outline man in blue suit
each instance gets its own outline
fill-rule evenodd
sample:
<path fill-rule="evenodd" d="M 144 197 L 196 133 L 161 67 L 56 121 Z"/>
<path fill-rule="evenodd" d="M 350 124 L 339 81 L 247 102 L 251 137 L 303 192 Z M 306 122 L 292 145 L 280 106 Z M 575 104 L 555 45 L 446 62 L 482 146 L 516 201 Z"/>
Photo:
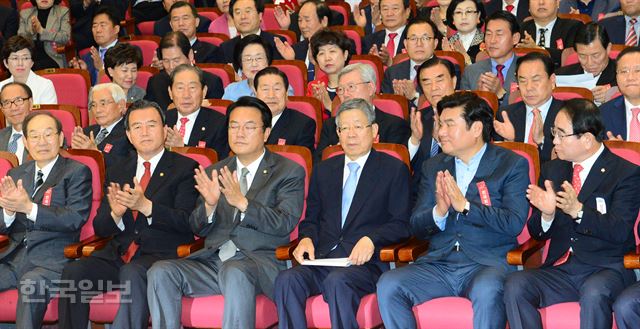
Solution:
<path fill-rule="evenodd" d="M 438 132 L 442 153 L 424 163 L 420 182 L 418 200 L 411 217 L 411 228 L 414 236 L 430 240 L 430 251 L 412 264 L 383 274 L 378 283 L 378 300 L 381 313 L 386 328 L 416 328 L 416 323 L 412 311 L 412 307 L 435 298 L 450 296 L 462 296 L 471 299 L 474 313 L 474 328 L 505 328 L 506 318 L 502 301 L 503 283 L 507 274 L 516 269 L 506 263 L 506 253 L 517 245 L 517 237 L 525 224 L 528 208 L 525 192 L 529 180 L 527 161 L 512 152 L 489 143 L 492 130 L 493 112 L 486 102 L 473 93 L 462 92 L 444 97 L 437 105 L 440 125 Z"/>
<path fill-rule="evenodd" d="M 580 315 L 581 328 L 612 328 L 611 307 L 617 295 L 636 279 L 633 271 L 623 269 L 623 254 L 635 249 L 633 229 L 640 202 L 640 168 L 613 154 L 602 142 L 604 129 L 597 106 L 590 101 L 582 99 L 574 99 L 566 102 L 556 117 L 553 130 L 555 148 L 559 158 L 547 163 L 542 169 L 539 186 L 530 185 L 526 195 L 535 209 L 527 225 L 532 238 L 542 241 L 550 240 L 548 254 L 541 268 L 514 273 L 508 279 L 505 285 L 504 299 L 511 328 L 543 328 L 538 308 L 558 303 L 579 301 L 581 310 Z"/>
<path fill-rule="evenodd" d="M 607 32 L 613 44 L 626 44 L 630 46 L 638 46 L 640 38 L 640 7 L 635 0 L 620 0 L 620 4 L 623 15 L 613 16 L 602 20 L 598 23 L 602 25 Z M 633 38 L 629 38 L 630 31 L 633 27 L 635 34 L 635 42 L 633 42 Z"/>
<path fill-rule="evenodd" d="M 622 51 L 618 56 L 616 64 L 616 77 L 619 90 L 622 94 L 606 103 L 601 106 L 601 114 L 603 123 L 609 139 L 614 139 L 640 142 L 640 124 L 638 116 L 640 115 L 640 89 L 637 84 L 640 82 L 640 76 L 637 71 L 637 66 L 640 61 L 640 47 L 629 47 Z"/>
<path fill-rule="evenodd" d="M 346 155 L 331 158 L 322 162 L 314 169 L 311 181 L 306 215 L 299 227 L 299 244 L 292 254 L 300 264 L 307 258 L 313 260 L 317 258 L 340 258 L 349 257 L 351 267 L 297 266 L 278 274 L 275 285 L 275 301 L 278 307 L 279 328 L 306 328 L 305 306 L 307 297 L 321 293 L 329 305 L 332 328 L 358 328 L 356 314 L 362 297 L 375 291 L 375 284 L 381 273 L 389 269 L 388 265 L 381 262 L 378 257 L 379 248 L 392 243 L 396 243 L 408 237 L 409 197 L 409 172 L 405 164 L 389 155 L 371 149 L 378 130 L 373 106 L 364 99 L 352 99 L 341 104 L 337 116 L 337 132 Z"/>

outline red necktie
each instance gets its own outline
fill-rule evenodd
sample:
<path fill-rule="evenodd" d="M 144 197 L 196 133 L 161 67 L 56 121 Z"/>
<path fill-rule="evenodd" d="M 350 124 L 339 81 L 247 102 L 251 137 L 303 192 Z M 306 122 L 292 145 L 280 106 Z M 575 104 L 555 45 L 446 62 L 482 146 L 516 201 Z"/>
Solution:
<path fill-rule="evenodd" d="M 514 7 L 515 6 L 510 4 L 506 6 L 506 10 L 511 13 L 513 12 Z"/>
<path fill-rule="evenodd" d="M 150 180 L 151 175 L 150 170 L 150 162 L 146 161 L 143 163 L 145 170 L 139 182 L 143 192 L 147 190 L 146 189 Z M 129 246 L 126 252 L 122 257 L 123 263 L 128 263 L 135 254 L 139 246 L 134 239 Z M 132 213 L 135 222 L 138 215 L 138 211 L 133 210 Z"/>
<path fill-rule="evenodd" d="M 540 115 L 540 110 L 536 108 L 535 107 L 532 111 L 533 115 L 533 119 L 528 137 L 527 142 L 527 143 L 538 146 L 534 139 L 534 132 L 537 128 L 537 116 Z"/>
<path fill-rule="evenodd" d="M 640 114 L 640 108 L 632 108 L 631 111 L 632 113 L 632 117 L 630 122 L 629 141 L 638 142 L 640 142 L 640 121 L 638 117 Z"/>
<path fill-rule="evenodd" d="M 505 66 L 501 64 L 497 64 L 499 65 L 496 65 L 497 77 L 500 81 L 500 85 L 503 86 L 504 86 L 504 77 L 503 72 L 502 72 Z"/>
<path fill-rule="evenodd" d="M 637 21 L 637 19 L 632 17 L 629 21 L 629 31 L 626 37 L 625 45 L 630 46 L 636 46 L 638 42 L 638 41 L 634 26 Z"/>
<path fill-rule="evenodd" d="M 386 46 L 390 57 L 393 58 L 395 55 L 395 37 L 399 34 L 397 33 L 389 33 L 389 40 Z"/>
<path fill-rule="evenodd" d="M 572 185 L 577 194 L 579 194 L 582 184 L 579 174 L 584 169 L 581 165 L 577 164 L 575 164 L 573 168 L 572 181 Z M 570 250 L 572 249 L 568 249 L 560 258 L 559 257 L 553 265 L 556 266 L 562 265 L 562 264 L 566 263 L 570 256 Z"/>
<path fill-rule="evenodd" d="M 186 131 L 186 123 L 190 120 L 186 117 L 184 117 L 180 119 L 181 125 L 179 129 L 179 134 L 180 134 L 183 139 Z"/>

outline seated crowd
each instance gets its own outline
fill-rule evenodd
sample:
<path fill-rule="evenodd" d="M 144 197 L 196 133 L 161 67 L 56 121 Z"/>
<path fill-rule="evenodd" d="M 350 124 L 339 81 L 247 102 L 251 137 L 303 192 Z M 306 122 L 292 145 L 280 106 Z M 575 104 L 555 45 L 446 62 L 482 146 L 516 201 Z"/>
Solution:
<path fill-rule="evenodd" d="M 332 328 L 361 328 L 361 301 L 374 295 L 378 325 L 399 329 L 419 327 L 419 305 L 443 297 L 464 297 L 471 302 L 473 328 L 544 328 L 540 310 L 561 303 L 578 303 L 580 328 L 637 328 L 640 321 L 640 284 L 625 255 L 638 262 L 640 189 L 640 7 L 635 0 L 500 0 L 411 1 L 407 0 L 338 1 L 306 0 L 265 5 L 261 0 L 29 0 L 0 4 L 0 110 L 0 308 L 15 307 L 15 318 L 8 320 L 20 328 L 39 328 L 53 319 L 59 328 L 88 328 L 99 295 L 118 291 L 117 309 L 109 321 L 113 328 L 180 328 L 185 324 L 184 298 L 222 295 L 222 328 L 254 328 L 265 310 L 258 297 L 265 296 L 278 328 L 309 328 L 309 297 L 322 296 Z M 522 253 L 539 257 L 519 269 L 510 257 L 516 249 L 533 248 Z M 78 75 L 90 86 L 88 94 L 64 83 L 63 75 Z M 67 253 L 72 244 L 82 251 L 75 257 Z M 84 162 L 86 158 L 96 159 L 98 170 Z M 402 260 L 401 251 L 411 252 L 411 261 Z M 410 263 L 393 269 L 389 261 Z M 84 103 L 68 104 L 76 95 Z"/>

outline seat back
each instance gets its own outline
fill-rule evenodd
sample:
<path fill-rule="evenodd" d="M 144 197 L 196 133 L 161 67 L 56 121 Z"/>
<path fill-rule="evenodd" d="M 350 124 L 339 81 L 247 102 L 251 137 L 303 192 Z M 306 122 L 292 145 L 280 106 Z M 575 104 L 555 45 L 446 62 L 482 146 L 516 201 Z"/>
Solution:
<path fill-rule="evenodd" d="M 137 24 L 137 27 L 140 32 L 141 35 L 154 35 L 154 33 L 155 21 L 144 21 L 146 22 L 141 22 Z"/>
<path fill-rule="evenodd" d="M 315 121 L 316 127 L 314 147 L 317 147 L 319 140 L 323 122 L 322 117 L 321 102 L 317 99 L 313 97 L 303 96 L 289 96 L 288 98 L 287 107 L 293 110 L 295 110 L 309 117 Z"/>
<path fill-rule="evenodd" d="M 80 122 L 78 121 L 76 116 L 65 108 L 60 107 L 59 109 L 47 108 L 34 108 L 33 110 L 47 111 L 55 117 L 60 121 L 62 125 L 62 129 L 64 136 L 67 145 L 70 145 L 72 140 L 73 131 L 76 126 L 80 126 Z"/>
<path fill-rule="evenodd" d="M 121 37 L 119 41 L 134 45 L 140 48 L 142 52 L 143 60 L 143 66 L 149 66 L 152 64 L 154 55 L 155 55 L 160 42 L 160 37 L 153 35 L 143 35 L 139 36 L 135 36 Z"/>
<path fill-rule="evenodd" d="M 449 61 L 453 64 L 458 66 L 460 71 L 460 75 L 461 77 L 464 72 L 465 66 L 466 65 L 464 55 L 456 51 L 450 51 L 436 50 L 435 52 L 434 50 L 434 55 L 439 58 L 445 59 Z"/>
<path fill-rule="evenodd" d="M 486 91 L 476 90 L 472 90 L 470 91 L 477 95 L 483 99 L 489 104 L 493 111 L 495 117 L 499 107 L 499 102 L 497 96 L 493 93 Z"/>
<path fill-rule="evenodd" d="M 199 15 L 206 17 L 213 21 L 223 14 L 221 12 L 219 8 L 213 7 L 201 7 L 196 9 Z"/>
<path fill-rule="evenodd" d="M 343 26 L 347 26 L 349 23 L 349 18 L 351 14 L 351 8 L 349 4 L 347 2 L 343 1 L 329 0 L 330 1 L 326 1 L 327 6 L 332 10 L 333 10 L 343 15 L 343 20 L 340 24 Z"/>
<path fill-rule="evenodd" d="M 233 102 L 229 100 L 215 99 L 204 99 L 202 105 L 203 106 L 209 108 L 218 112 L 222 114 L 222 115 L 226 115 L 227 110 L 228 106 L 232 104 Z"/>
<path fill-rule="evenodd" d="M 80 235 L 80 240 L 88 238 L 94 235 L 94 232 L 92 222 L 95 217 L 104 193 L 103 189 L 105 180 L 105 168 L 104 159 L 102 153 L 96 150 L 74 149 L 70 149 L 66 150 L 61 150 L 61 156 L 72 159 L 85 165 L 90 169 L 92 177 L 92 198 L 90 214 L 88 220 L 82 227 Z"/>
<path fill-rule="evenodd" d="M 587 24 L 591 22 L 592 22 L 592 20 L 590 16 L 586 14 L 578 14 L 562 13 L 558 13 L 558 17 L 564 19 L 569 19 L 578 21 L 582 23 L 583 24 Z"/>
<path fill-rule="evenodd" d="M 235 81 L 235 73 L 233 69 L 230 65 L 226 64 L 208 63 L 199 63 L 195 65 L 199 67 L 204 71 L 208 72 L 219 77 L 221 79 L 224 89 L 229 84 Z"/>
<path fill-rule="evenodd" d="M 408 103 L 405 97 L 399 95 L 391 94 L 377 94 L 373 101 L 373 105 L 378 108 L 382 111 L 389 114 L 394 115 L 400 118 L 407 120 L 409 117 Z"/>
<path fill-rule="evenodd" d="M 0 178 L 5 177 L 7 174 L 9 170 L 18 166 L 19 164 L 18 160 L 15 154 L 5 151 L 0 151 Z"/>
<path fill-rule="evenodd" d="M 88 71 L 80 69 L 46 69 L 38 71 L 35 73 L 52 81 L 54 85 L 58 99 L 58 104 L 67 104 L 74 105 L 80 110 L 82 127 L 86 127 L 89 123 L 88 104 L 88 94 L 91 84 Z"/>
<path fill-rule="evenodd" d="M 149 66 L 145 66 L 138 68 L 137 74 L 136 85 L 145 90 L 146 90 L 148 83 L 148 82 L 152 76 L 159 73 L 159 69 Z"/>
<path fill-rule="evenodd" d="M 265 4 L 264 7 L 264 11 L 262 15 L 261 29 L 264 30 L 273 30 L 280 29 L 280 27 L 275 17 L 275 13 L 274 9 L 276 5 L 272 4 Z"/>
<path fill-rule="evenodd" d="M 272 34 L 274 34 L 273 35 L 282 37 L 286 40 L 285 41 L 289 43 L 289 45 L 292 45 L 296 43 L 298 38 L 294 31 L 289 30 L 275 29 L 273 30 L 268 30 L 264 31 Z"/>
<path fill-rule="evenodd" d="M 364 37 L 364 32 L 363 28 L 359 26 L 347 25 L 335 25 L 328 28 L 333 31 L 339 31 L 343 32 L 346 36 L 354 42 L 356 54 L 358 55 L 362 54 L 362 40 Z"/>
<path fill-rule="evenodd" d="M 567 100 L 577 98 L 582 98 L 587 99 L 593 101 L 594 99 L 593 93 L 589 89 L 580 87 L 556 87 L 553 91 L 553 97 L 562 100 Z"/>
<path fill-rule="evenodd" d="M 207 148 L 191 147 L 172 147 L 170 150 L 190 158 L 197 162 L 204 168 L 206 168 L 218 162 L 218 157 L 216 152 L 212 149 Z"/>
<path fill-rule="evenodd" d="M 295 96 L 305 96 L 306 91 L 307 87 L 307 68 L 304 61 L 298 60 L 273 60 L 271 66 L 278 68 L 281 71 L 286 74 L 288 79 L 289 83 L 293 89 Z"/>
<path fill-rule="evenodd" d="M 230 39 L 228 35 L 221 33 L 196 33 L 198 40 L 212 44 L 218 47 L 225 41 L 229 40 Z"/>
<path fill-rule="evenodd" d="M 380 93 L 381 87 L 381 82 L 384 76 L 384 71 L 382 62 L 379 57 L 372 55 L 364 54 L 366 55 L 353 55 L 350 60 L 349 64 L 359 63 L 363 63 L 372 67 L 373 67 L 376 73 L 376 93 Z"/>
<path fill-rule="evenodd" d="M 300 220 L 303 219 L 306 212 L 306 201 L 308 193 L 312 167 L 312 159 L 310 150 L 306 147 L 291 145 L 265 145 L 271 152 L 276 153 L 289 159 L 300 165 L 305 171 L 304 198 L 304 202 L 302 214 Z M 297 239 L 298 235 L 298 225 L 294 229 L 290 234 L 290 239 L 293 240 Z"/>

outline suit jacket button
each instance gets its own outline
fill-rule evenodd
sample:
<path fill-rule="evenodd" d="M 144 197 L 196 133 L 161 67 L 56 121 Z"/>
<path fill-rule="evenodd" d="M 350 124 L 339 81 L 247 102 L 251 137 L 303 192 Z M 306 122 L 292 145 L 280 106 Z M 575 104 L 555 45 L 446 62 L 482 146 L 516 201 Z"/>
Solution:
<path fill-rule="evenodd" d="M 138 230 L 134 230 L 134 234 L 137 235 L 139 234 L 139 231 Z"/>
<path fill-rule="evenodd" d="M 462 238 L 462 234 L 461 233 L 457 233 L 456 236 L 460 238 L 461 236 Z"/>

